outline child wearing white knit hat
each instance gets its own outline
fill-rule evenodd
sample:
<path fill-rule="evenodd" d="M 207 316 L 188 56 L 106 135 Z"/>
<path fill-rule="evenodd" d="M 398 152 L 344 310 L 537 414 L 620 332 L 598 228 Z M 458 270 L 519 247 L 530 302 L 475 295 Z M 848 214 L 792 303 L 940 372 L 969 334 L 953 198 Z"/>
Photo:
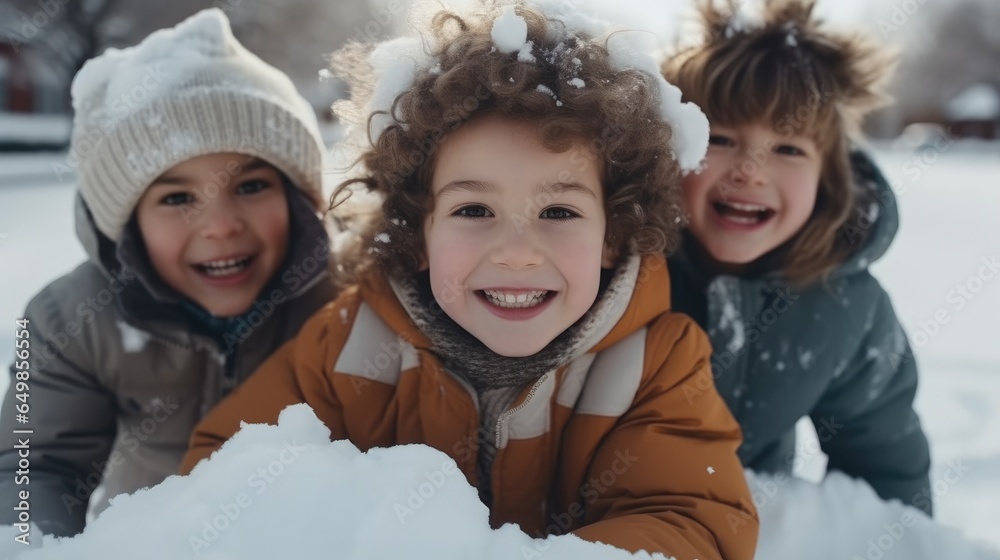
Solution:
<path fill-rule="evenodd" d="M 110 50 L 85 64 L 71 86 L 75 116 L 70 158 L 78 175 L 77 233 L 91 258 L 35 295 L 26 312 L 32 352 L 11 366 L 12 383 L 25 380 L 31 388 L 29 423 L 11 426 L 18 403 L 12 390 L 3 403 L 3 440 L 0 444 L 0 525 L 18 522 L 17 502 L 20 491 L 30 491 L 30 517 L 46 534 L 73 535 L 84 528 L 86 511 L 100 512 L 110 497 L 156 484 L 176 471 L 195 423 L 301 327 L 304 321 L 335 295 L 327 273 L 329 241 L 320 216 L 323 148 L 314 111 L 285 74 L 263 62 L 236 41 L 223 12 L 210 8 L 169 29 L 155 32 L 134 48 Z M 31 429 L 31 485 L 15 476 L 20 461 L 12 429 Z"/>

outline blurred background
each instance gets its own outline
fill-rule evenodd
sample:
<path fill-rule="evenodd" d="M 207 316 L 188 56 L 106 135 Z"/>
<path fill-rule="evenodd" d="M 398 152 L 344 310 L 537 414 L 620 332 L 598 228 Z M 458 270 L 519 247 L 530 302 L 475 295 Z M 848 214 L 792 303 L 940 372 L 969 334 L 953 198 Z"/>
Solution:
<path fill-rule="evenodd" d="M 357 0 L 341 1 L 287 0 L 173 0 L 167 3 L 130 0 L 0 0 L 0 150 L 61 147 L 67 140 L 70 107 L 69 84 L 82 63 L 107 48 L 131 46 L 156 29 L 171 26 L 210 4 L 227 11 L 238 39 L 265 60 L 289 74 L 321 115 L 330 120 L 329 105 L 344 92 L 338 83 L 322 83 L 317 77 L 327 54 L 350 38 L 382 39 L 391 37 L 406 26 L 407 0 Z M 942 130 L 954 137 L 991 140 L 1000 137 L 1000 3 L 995 0 L 819 0 L 818 12 L 835 25 L 867 32 L 900 49 L 901 64 L 891 91 L 898 102 L 870 118 L 867 130 L 876 140 L 905 137 L 917 142 Z M 690 2 L 675 0 L 602 2 L 598 0 L 572 1 L 623 25 L 650 32 L 664 48 L 684 32 L 683 22 L 690 14 Z"/>
<path fill-rule="evenodd" d="M 889 292 L 915 350 L 922 379 L 916 405 L 931 441 L 937 519 L 1000 548 L 1000 406 L 1000 268 L 1000 224 L 995 214 L 1000 207 L 1000 0 L 818 0 L 817 11 L 835 27 L 863 31 L 895 47 L 902 59 L 891 89 L 895 104 L 872 115 L 866 122 L 867 146 L 896 190 L 902 223 L 891 250 L 871 268 Z M 0 0 L 0 267 L 0 364 L 11 363 L 14 325 L 32 295 L 85 258 L 75 238 L 72 219 L 73 178 L 64 165 L 71 122 L 69 88 L 73 76 L 85 61 L 109 47 L 131 46 L 156 29 L 170 26 L 210 4 L 227 11 L 238 39 L 252 51 L 290 75 L 315 108 L 332 146 L 339 130 L 328 108 L 344 92 L 342 83 L 319 79 L 327 54 L 349 39 L 381 40 L 391 38 L 406 28 L 408 6 L 403 0 L 216 0 L 213 4 L 191 0 Z M 692 4 L 686 0 L 565 0 L 629 28 L 648 32 L 651 48 L 668 49 L 691 30 Z M 800 423 L 801 476 L 818 479 L 825 465 L 809 423 Z M 956 483 L 948 470 L 962 472 Z M 0 393 L 8 381 L 0 375 Z M 884 530 L 872 527 L 872 539 Z"/>

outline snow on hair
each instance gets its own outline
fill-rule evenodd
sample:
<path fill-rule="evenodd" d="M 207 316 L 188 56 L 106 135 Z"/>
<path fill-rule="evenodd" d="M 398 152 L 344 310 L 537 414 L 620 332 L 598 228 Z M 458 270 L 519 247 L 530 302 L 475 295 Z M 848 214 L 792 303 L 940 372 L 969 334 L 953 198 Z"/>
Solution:
<path fill-rule="evenodd" d="M 339 185 L 334 204 L 360 185 L 382 196 L 382 208 L 364 236 L 358 262 L 346 267 L 363 269 L 374 259 L 386 274 L 407 275 L 416 272 L 425 255 L 420 227 L 433 202 L 429 188 L 437 146 L 448 133 L 474 118 L 489 114 L 535 124 L 544 146 L 557 152 L 581 145 L 597 154 L 602 166 L 608 243 L 623 259 L 630 253 L 650 254 L 676 247 L 684 220 L 679 199 L 680 167 L 671 147 L 677 137 L 687 133 L 686 142 L 697 143 L 701 133 L 707 146 L 707 119 L 695 108 L 697 115 L 680 103 L 680 90 L 668 88 L 651 56 L 645 60 L 624 41 L 606 40 L 593 34 L 602 27 L 589 18 L 561 18 L 522 3 L 502 5 L 488 2 L 476 12 L 460 14 L 449 10 L 434 11 L 419 38 L 405 38 L 378 45 L 351 43 L 331 56 L 331 69 L 349 83 L 352 97 L 334 105 L 335 113 L 350 125 L 364 173 Z M 663 116 L 668 112 L 693 121 L 700 117 L 704 131 L 683 131 Z M 378 244 L 373 241 L 375 233 L 387 233 L 394 243 Z M 380 59 L 390 61 L 394 68 L 376 69 Z"/>

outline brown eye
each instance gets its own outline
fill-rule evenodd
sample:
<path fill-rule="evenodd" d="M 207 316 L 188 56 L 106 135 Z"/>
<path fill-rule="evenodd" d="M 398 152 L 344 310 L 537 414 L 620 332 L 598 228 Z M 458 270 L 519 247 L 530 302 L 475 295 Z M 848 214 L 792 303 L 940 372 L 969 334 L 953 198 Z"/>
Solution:
<path fill-rule="evenodd" d="M 734 143 L 729 137 L 722 135 L 715 134 L 709 136 L 709 144 L 717 146 L 729 147 L 734 145 Z"/>
<path fill-rule="evenodd" d="M 479 205 L 468 205 L 457 210 L 453 215 L 457 217 L 471 219 L 475 219 L 491 217 L 490 211 L 483 206 Z"/>
<path fill-rule="evenodd" d="M 270 188 L 272 186 L 269 182 L 262 180 L 250 180 L 242 183 L 237 187 L 236 192 L 238 194 L 254 194 Z"/>
<path fill-rule="evenodd" d="M 792 155 L 794 156 L 805 155 L 804 151 L 795 146 L 785 144 L 787 145 L 779 145 L 776 149 L 777 153 L 785 155 Z"/>
<path fill-rule="evenodd" d="M 170 206 L 175 206 L 179 205 L 190 204 L 194 202 L 194 197 L 189 193 L 171 193 L 161 198 L 160 204 Z"/>
<path fill-rule="evenodd" d="M 579 217 L 579 215 L 565 208 L 559 207 L 555 207 L 551 208 L 548 208 L 542 211 L 540 218 L 555 221 L 564 221 Z"/>

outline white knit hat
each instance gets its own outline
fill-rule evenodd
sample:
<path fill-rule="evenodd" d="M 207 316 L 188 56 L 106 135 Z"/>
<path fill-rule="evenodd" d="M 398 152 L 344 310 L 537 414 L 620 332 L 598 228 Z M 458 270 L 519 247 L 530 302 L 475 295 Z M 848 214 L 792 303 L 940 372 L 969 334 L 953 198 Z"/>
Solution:
<path fill-rule="evenodd" d="M 86 63 L 73 80 L 72 95 L 75 113 L 70 156 L 76 167 L 80 191 L 100 231 L 116 242 L 146 188 L 163 172 L 188 159 L 214 153 L 233 152 L 257 157 L 275 166 L 315 200 L 322 200 L 321 174 L 324 148 L 314 111 L 287 76 L 245 49 L 233 36 L 226 15 L 215 7 L 200 12 L 172 28 L 156 31 L 135 47 L 109 50 Z"/>

